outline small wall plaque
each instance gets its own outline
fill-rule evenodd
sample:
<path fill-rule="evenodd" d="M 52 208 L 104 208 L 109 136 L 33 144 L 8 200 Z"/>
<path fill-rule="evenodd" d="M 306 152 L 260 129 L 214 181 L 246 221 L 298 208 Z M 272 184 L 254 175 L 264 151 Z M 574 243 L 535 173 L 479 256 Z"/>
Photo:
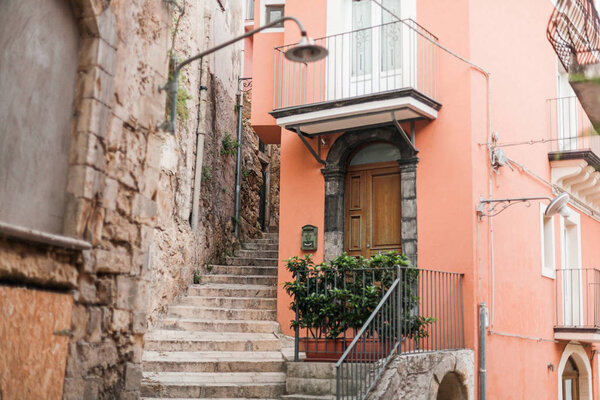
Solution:
<path fill-rule="evenodd" d="M 311 225 L 306 225 L 302 227 L 301 242 L 301 249 L 304 251 L 313 251 L 317 250 L 318 231 L 318 227 Z"/>

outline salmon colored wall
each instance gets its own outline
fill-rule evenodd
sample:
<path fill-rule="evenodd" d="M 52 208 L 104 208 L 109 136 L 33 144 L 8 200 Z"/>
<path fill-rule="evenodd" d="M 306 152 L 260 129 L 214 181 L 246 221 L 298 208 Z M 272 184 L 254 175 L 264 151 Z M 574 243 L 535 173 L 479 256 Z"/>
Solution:
<path fill-rule="evenodd" d="M 496 174 L 489 169 L 488 141 L 487 82 L 485 76 L 463 62 L 440 50 L 438 61 L 438 100 L 442 105 L 437 121 L 417 123 L 416 145 L 420 151 L 417 172 L 418 230 L 418 266 L 464 273 L 464 301 L 466 346 L 478 351 L 478 304 L 484 301 L 493 313 L 493 325 L 487 336 L 487 394 L 492 399 L 556 398 L 558 382 L 557 367 L 566 343 L 553 342 L 555 280 L 541 276 L 539 203 L 514 205 L 495 217 L 478 220 L 476 210 L 480 196 L 487 198 L 552 196 L 551 187 L 542 180 L 550 181 L 549 144 L 525 144 L 503 147 L 508 157 L 525 166 L 524 171 L 515 163 L 512 170 L 506 165 Z M 556 58 L 545 36 L 545 29 L 552 5 L 548 0 L 519 1 L 465 0 L 418 0 L 417 21 L 438 37 L 441 44 L 491 72 L 491 128 L 498 133 L 501 144 L 548 138 L 547 99 L 556 97 Z M 324 182 L 319 165 L 293 132 L 284 131 L 281 137 L 280 260 L 300 254 L 300 227 L 308 223 L 319 227 L 319 248 L 315 255 L 316 262 L 323 260 Z M 275 123 L 270 116 L 272 89 L 270 63 L 257 60 L 272 60 L 273 45 L 295 42 L 299 35 L 294 26 L 286 26 L 286 34 L 264 34 L 256 37 L 254 46 L 255 66 L 261 65 L 260 71 L 254 71 L 254 96 L 252 122 L 267 125 Z M 285 14 L 297 16 L 306 24 L 310 36 L 324 36 L 326 27 L 325 0 L 287 1 Z M 600 248 L 594 239 L 600 237 L 600 222 L 581 214 L 581 229 L 583 266 L 591 267 L 600 257 Z M 288 298 L 280 285 L 278 292 L 278 317 L 284 333 L 291 334 L 288 323 L 293 317 Z M 292 279 L 282 260 L 279 267 L 279 283 Z M 557 216 L 556 257 L 560 264 L 560 245 Z M 492 294 L 491 248 L 494 252 L 494 298 Z M 597 364 L 593 362 L 593 376 L 598 377 Z M 556 370 L 548 371 L 548 363 L 554 364 Z M 598 391 L 598 381 L 595 377 L 594 392 Z"/>
<path fill-rule="evenodd" d="M 253 81 L 251 119 L 251 125 L 264 143 L 269 144 L 275 144 L 280 143 L 280 129 L 275 123 L 275 119 L 268 113 L 272 111 L 273 101 L 273 66 L 274 48 L 283 44 L 283 40 L 284 34 L 277 32 L 267 32 L 254 35 L 253 57 L 254 57 L 252 74 Z M 256 5 L 258 8 L 258 1 Z"/>
<path fill-rule="evenodd" d="M 243 78 L 252 77 L 253 65 L 253 37 L 249 37 L 244 40 L 244 72 Z"/>

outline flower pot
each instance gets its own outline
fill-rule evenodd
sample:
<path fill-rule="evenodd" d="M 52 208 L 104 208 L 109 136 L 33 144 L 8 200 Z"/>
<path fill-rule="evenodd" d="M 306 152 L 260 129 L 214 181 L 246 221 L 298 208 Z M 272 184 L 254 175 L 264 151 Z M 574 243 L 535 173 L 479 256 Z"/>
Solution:
<path fill-rule="evenodd" d="M 309 338 L 311 339 L 300 339 L 300 351 L 306 352 L 306 361 L 315 362 L 334 362 L 338 361 L 349 346 L 350 346 L 354 338 L 320 339 Z M 367 338 L 365 339 L 360 339 L 352 351 L 347 358 L 348 361 L 356 361 L 371 362 L 388 356 L 393 349 L 395 344 L 393 340 L 383 340 L 376 338 Z"/>

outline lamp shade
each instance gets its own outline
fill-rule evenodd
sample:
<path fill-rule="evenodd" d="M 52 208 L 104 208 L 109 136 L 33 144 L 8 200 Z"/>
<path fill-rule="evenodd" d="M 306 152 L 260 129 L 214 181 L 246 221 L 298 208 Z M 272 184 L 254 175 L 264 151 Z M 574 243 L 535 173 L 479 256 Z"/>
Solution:
<path fill-rule="evenodd" d="M 285 58 L 291 61 L 298 62 L 308 63 L 313 62 L 320 60 L 324 58 L 328 55 L 328 50 L 321 46 L 315 44 L 314 40 L 306 36 L 302 36 L 300 42 L 285 52 Z"/>

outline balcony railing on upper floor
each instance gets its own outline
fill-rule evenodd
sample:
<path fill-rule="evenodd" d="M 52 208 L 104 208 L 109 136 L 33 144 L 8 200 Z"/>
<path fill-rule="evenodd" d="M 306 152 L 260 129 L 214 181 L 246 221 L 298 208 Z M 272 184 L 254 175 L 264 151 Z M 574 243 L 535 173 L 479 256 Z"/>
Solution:
<path fill-rule="evenodd" d="M 547 36 L 567 72 L 574 62 L 579 65 L 597 64 L 600 60 L 600 19 L 593 0 L 557 0 L 547 28 Z"/>
<path fill-rule="evenodd" d="M 277 110 L 326 102 L 344 100 L 402 89 L 413 89 L 434 100 L 437 96 L 437 76 L 438 60 L 437 47 L 434 43 L 438 39 L 414 21 L 409 19 L 315 39 L 315 43 L 328 49 L 330 55 L 321 61 L 309 64 L 301 64 L 288 61 L 284 56 L 285 52 L 292 44 L 275 48 L 274 63 L 274 78 L 273 109 Z"/>
<path fill-rule="evenodd" d="M 594 127 L 592 123 L 583 109 L 577 97 L 573 96 L 569 97 L 556 98 L 547 100 L 549 111 L 549 132 L 552 143 L 552 153 L 557 155 L 558 159 L 561 155 L 578 151 L 590 151 L 600 158 L 600 136 Z"/>
<path fill-rule="evenodd" d="M 573 268 L 557 270 L 555 283 L 556 293 L 556 324 L 554 328 L 556 339 L 571 340 L 577 340 L 587 342 L 600 342 L 600 270 L 593 268 Z"/>

